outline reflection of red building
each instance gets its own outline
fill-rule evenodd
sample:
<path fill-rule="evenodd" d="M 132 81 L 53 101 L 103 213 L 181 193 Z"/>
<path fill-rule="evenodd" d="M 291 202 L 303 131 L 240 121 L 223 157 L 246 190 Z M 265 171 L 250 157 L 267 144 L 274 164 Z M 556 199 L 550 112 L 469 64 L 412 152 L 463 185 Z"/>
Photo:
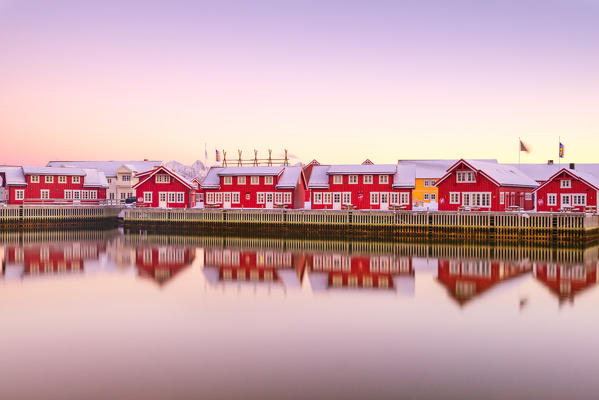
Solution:
<path fill-rule="evenodd" d="M 492 287 L 501 282 L 524 274 L 530 272 L 532 268 L 530 264 L 503 262 L 494 260 L 474 259 L 439 259 L 438 264 L 438 281 L 446 287 L 451 297 L 461 304 L 463 304 Z"/>
<path fill-rule="evenodd" d="M 592 264 L 586 266 L 581 264 L 575 265 L 559 265 L 554 263 L 552 264 L 538 264 L 534 271 L 536 279 L 549 288 L 551 292 L 558 296 L 560 301 L 568 300 L 573 301 L 575 295 L 597 284 L 598 275 L 596 265 Z"/>
<path fill-rule="evenodd" d="M 391 255 L 365 254 L 357 255 L 324 253 L 326 254 L 313 254 L 307 257 L 310 267 L 312 286 L 314 290 L 345 287 L 364 288 L 400 289 L 409 288 L 413 293 L 414 273 L 411 258 Z M 408 283 L 401 279 L 406 277 L 410 278 Z"/>
<path fill-rule="evenodd" d="M 85 260 L 97 260 L 100 252 L 104 250 L 104 244 L 100 243 L 87 243 L 73 242 L 71 243 L 47 244 L 34 244 L 22 246 L 8 246 L 5 250 L 5 260 L 7 264 L 7 270 L 10 268 L 12 272 L 22 277 L 27 275 L 31 276 L 57 274 L 70 272 L 75 273 L 83 272 Z"/>
<path fill-rule="evenodd" d="M 152 246 L 154 247 L 140 247 L 136 248 L 136 265 L 140 276 L 147 277 L 155 281 L 161 286 L 168 281 L 175 275 L 190 265 L 195 258 L 195 249 L 182 247 Z"/>
<path fill-rule="evenodd" d="M 272 250 L 256 250 L 209 248 L 204 250 L 204 269 L 208 280 L 214 283 L 218 281 L 239 281 L 262 282 L 280 282 L 286 287 L 290 285 L 299 286 L 303 272 L 305 258 L 301 255 L 286 251 Z"/>

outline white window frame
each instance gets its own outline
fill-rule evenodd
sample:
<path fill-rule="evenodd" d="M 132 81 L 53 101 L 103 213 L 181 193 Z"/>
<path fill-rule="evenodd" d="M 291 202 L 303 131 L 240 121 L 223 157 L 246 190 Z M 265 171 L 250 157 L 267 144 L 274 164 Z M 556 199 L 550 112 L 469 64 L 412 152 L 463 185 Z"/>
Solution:
<path fill-rule="evenodd" d="M 456 171 L 456 182 L 459 183 L 474 183 L 476 182 L 475 173 L 472 171 Z"/>
<path fill-rule="evenodd" d="M 323 198 L 322 194 L 324 193 L 320 192 L 314 192 L 313 195 L 313 203 L 316 204 L 323 204 L 322 202 Z"/>
<path fill-rule="evenodd" d="M 560 188 L 568 188 L 568 189 L 572 187 L 572 181 L 569 179 L 562 179 L 564 180 L 560 180 Z"/>
<path fill-rule="evenodd" d="M 246 183 L 246 177 L 244 176 L 238 176 L 237 179 L 237 184 L 240 185 L 245 185 Z"/>
<path fill-rule="evenodd" d="M 423 196 L 423 200 L 428 201 L 430 201 L 430 193 L 424 193 Z"/>
<path fill-rule="evenodd" d="M 557 194 L 555 193 L 547 193 L 547 206 L 557 206 Z"/>
<path fill-rule="evenodd" d="M 259 185 L 259 176 L 252 176 L 251 175 L 250 180 L 251 185 Z"/>
<path fill-rule="evenodd" d="M 393 205 L 399 205 L 399 192 L 391 192 L 390 195 L 390 204 Z"/>
<path fill-rule="evenodd" d="M 343 176 L 341 175 L 333 175 L 333 184 L 342 184 L 343 182 Z"/>
<path fill-rule="evenodd" d="M 292 204 L 292 193 L 290 192 L 284 192 L 284 198 L 283 200 L 284 204 Z"/>
<path fill-rule="evenodd" d="M 569 194 L 560 194 L 560 201 L 561 207 L 566 206 L 572 206 L 571 197 L 571 195 Z M 564 199 L 567 199 L 567 201 L 564 201 Z"/>
<path fill-rule="evenodd" d="M 64 195 L 63 193 L 64 199 L 69 200 L 71 200 L 73 196 L 72 191 L 73 190 L 64 190 Z"/>
<path fill-rule="evenodd" d="M 274 197 L 274 203 L 277 204 L 282 204 L 283 202 L 283 193 L 281 192 L 275 192 Z"/>
<path fill-rule="evenodd" d="M 323 204 L 332 204 L 332 193 L 330 192 L 323 192 Z"/>
<path fill-rule="evenodd" d="M 215 204 L 215 193 L 213 192 L 207 192 L 206 195 L 206 203 L 209 204 Z"/>
<path fill-rule="evenodd" d="M 410 203 L 409 198 L 410 200 L 410 196 L 408 192 L 400 192 L 400 205 L 406 205 Z"/>
<path fill-rule="evenodd" d="M 54 183 L 54 176 L 50 175 L 46 175 L 44 179 L 44 182 L 47 183 Z"/>
<path fill-rule="evenodd" d="M 531 201 L 533 196 L 531 192 L 525 192 L 525 201 Z"/>
<path fill-rule="evenodd" d="M 58 176 L 58 183 L 61 184 L 66 184 L 67 182 L 67 177 L 65 176 Z"/>
<path fill-rule="evenodd" d="M 435 181 L 436 180 L 425 179 L 423 182 L 423 186 L 426 187 L 434 187 Z"/>
<path fill-rule="evenodd" d="M 80 176 L 73 176 L 72 179 L 72 183 L 74 184 L 78 184 L 82 181 L 80 181 Z"/>
<path fill-rule="evenodd" d="M 379 175 L 379 184 L 388 184 L 389 182 L 389 176 L 387 175 Z"/>
<path fill-rule="evenodd" d="M 143 192 L 143 199 L 144 203 L 152 203 L 152 200 L 153 192 Z"/>
<path fill-rule="evenodd" d="M 373 175 L 364 175 L 363 178 L 363 183 L 366 184 L 372 184 L 373 182 Z"/>
<path fill-rule="evenodd" d="M 49 200 L 50 198 L 50 193 L 49 189 L 44 189 L 40 190 L 40 198 L 44 200 Z"/>
<path fill-rule="evenodd" d="M 81 191 L 79 190 L 73 190 L 73 200 L 80 200 L 81 198 Z"/>
<path fill-rule="evenodd" d="M 573 193 L 575 194 L 571 194 L 571 205 L 574 206 L 586 206 L 587 204 L 587 195 L 583 193 Z"/>
<path fill-rule="evenodd" d="M 500 202 L 499 200 L 500 205 L 504 205 L 505 203 L 505 192 L 500 192 Z"/>
<path fill-rule="evenodd" d="M 235 204 L 239 204 L 240 202 L 240 192 L 232 192 L 232 203 Z"/>
<path fill-rule="evenodd" d="M 373 205 L 378 205 L 379 203 L 379 193 L 377 192 L 370 192 L 370 204 Z"/>
<path fill-rule="evenodd" d="M 462 193 L 458 192 L 450 192 L 449 195 L 449 204 L 460 204 L 461 197 L 460 194 Z"/>
<path fill-rule="evenodd" d="M 155 178 L 155 182 L 157 183 L 166 184 L 170 183 L 170 175 L 163 173 L 161 174 L 156 174 Z"/>
<path fill-rule="evenodd" d="M 232 185 L 233 180 L 232 176 L 224 176 L 223 179 L 223 184 L 226 185 Z"/>
<path fill-rule="evenodd" d="M 40 183 L 40 176 L 38 175 L 31 175 L 30 178 L 30 182 L 33 183 Z"/>
<path fill-rule="evenodd" d="M 177 203 L 184 203 L 185 201 L 185 193 L 183 192 L 178 192 L 177 191 L 176 196 Z"/>
<path fill-rule="evenodd" d="M 167 192 L 167 203 L 176 203 L 176 196 L 175 192 Z"/>
<path fill-rule="evenodd" d="M 265 176 L 264 179 L 264 184 L 267 185 L 272 185 L 274 182 L 273 176 Z"/>
<path fill-rule="evenodd" d="M 351 192 L 343 192 L 342 195 L 342 203 L 345 205 L 351 205 Z"/>
<path fill-rule="evenodd" d="M 358 184 L 358 175 L 349 175 L 348 178 L 348 183 L 351 184 Z"/>
<path fill-rule="evenodd" d="M 24 200 L 24 198 L 25 190 L 23 189 L 17 189 L 19 190 L 15 190 L 15 200 Z"/>

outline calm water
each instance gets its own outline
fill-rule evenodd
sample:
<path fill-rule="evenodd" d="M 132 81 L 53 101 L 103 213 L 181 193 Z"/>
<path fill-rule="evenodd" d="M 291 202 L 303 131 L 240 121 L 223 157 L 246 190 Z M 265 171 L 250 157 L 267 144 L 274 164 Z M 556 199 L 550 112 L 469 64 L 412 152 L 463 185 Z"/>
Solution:
<path fill-rule="evenodd" d="M 5 399 L 42 399 L 351 398 L 596 398 L 599 382 L 598 249 L 574 250 L 466 245 L 376 243 L 134 235 L 113 231 L 50 233 L 1 233 L 0 326 L 0 392 Z"/>

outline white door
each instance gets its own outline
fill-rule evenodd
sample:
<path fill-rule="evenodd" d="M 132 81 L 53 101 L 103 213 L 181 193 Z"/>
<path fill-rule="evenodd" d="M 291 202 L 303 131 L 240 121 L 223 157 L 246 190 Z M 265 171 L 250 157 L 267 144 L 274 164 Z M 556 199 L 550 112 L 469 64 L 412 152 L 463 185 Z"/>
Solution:
<path fill-rule="evenodd" d="M 388 210 L 389 206 L 389 193 L 388 193 L 382 192 L 384 193 L 380 193 L 380 209 L 383 210 Z"/>
<path fill-rule="evenodd" d="M 333 209 L 341 210 L 341 201 L 342 195 L 340 192 L 336 192 L 334 193 L 333 194 Z"/>
<path fill-rule="evenodd" d="M 265 195 L 266 198 L 265 207 L 271 209 L 273 208 L 273 193 L 271 192 L 267 192 Z"/>
<path fill-rule="evenodd" d="M 223 208 L 231 208 L 231 194 L 230 192 L 227 192 L 223 193 Z"/>
<path fill-rule="evenodd" d="M 162 208 L 167 208 L 167 193 L 165 192 L 160 192 L 159 195 L 159 207 Z"/>

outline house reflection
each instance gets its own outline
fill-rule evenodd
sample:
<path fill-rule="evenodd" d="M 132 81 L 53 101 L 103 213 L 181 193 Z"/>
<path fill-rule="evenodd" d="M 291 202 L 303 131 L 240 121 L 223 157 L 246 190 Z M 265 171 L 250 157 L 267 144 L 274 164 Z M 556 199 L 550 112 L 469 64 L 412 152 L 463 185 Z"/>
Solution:
<path fill-rule="evenodd" d="M 135 248 L 135 263 L 139 276 L 153 280 L 160 286 L 164 285 L 168 282 L 177 274 L 189 266 L 195 258 L 195 249 L 189 247 L 156 245 L 141 245 Z"/>
<path fill-rule="evenodd" d="M 249 248 L 204 248 L 204 272 L 206 279 L 210 284 L 225 286 L 242 284 L 246 286 L 280 287 L 284 289 L 299 288 L 301 284 L 304 267 L 304 256 L 298 253 L 277 249 Z"/>
<path fill-rule="evenodd" d="M 410 296 L 414 294 L 414 273 L 411 256 L 398 256 L 393 254 L 361 253 L 354 254 L 348 253 L 324 252 L 309 254 L 306 258 L 312 290 L 316 292 L 326 290 L 347 288 L 392 291 Z"/>
<path fill-rule="evenodd" d="M 517 261 L 503 261 L 488 259 L 468 259 L 440 258 L 438 261 L 438 282 L 445 286 L 450 296 L 461 305 L 465 304 L 476 297 L 503 282 L 523 275 L 529 273 L 532 269 L 532 265 L 529 260 Z"/>
<path fill-rule="evenodd" d="M 595 286 L 599 277 L 597 273 L 598 260 L 597 247 L 593 247 L 582 251 L 556 251 L 548 261 L 537 263 L 534 270 L 534 277 L 556 295 L 561 305 L 565 301 L 573 302 L 575 296 Z"/>

